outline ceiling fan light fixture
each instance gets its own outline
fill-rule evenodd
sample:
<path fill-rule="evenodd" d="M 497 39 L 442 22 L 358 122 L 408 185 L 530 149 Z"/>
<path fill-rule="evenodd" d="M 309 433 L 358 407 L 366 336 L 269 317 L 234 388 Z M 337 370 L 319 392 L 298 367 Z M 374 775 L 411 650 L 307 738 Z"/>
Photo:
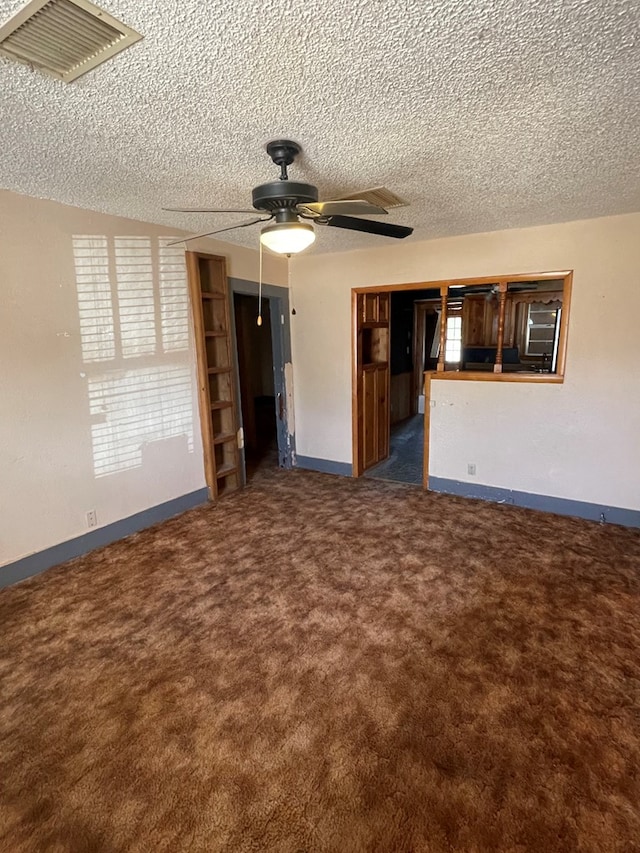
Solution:
<path fill-rule="evenodd" d="M 282 222 L 266 226 L 262 229 L 260 237 L 262 245 L 274 253 L 287 255 L 296 254 L 303 251 L 312 245 L 315 240 L 315 233 L 311 224 L 300 222 Z"/>

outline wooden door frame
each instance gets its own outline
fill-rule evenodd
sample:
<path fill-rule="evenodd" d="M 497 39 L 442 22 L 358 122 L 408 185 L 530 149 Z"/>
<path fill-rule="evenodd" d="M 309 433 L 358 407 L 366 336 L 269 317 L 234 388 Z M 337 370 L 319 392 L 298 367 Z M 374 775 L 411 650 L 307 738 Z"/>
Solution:
<path fill-rule="evenodd" d="M 425 354 L 426 320 L 426 308 L 419 304 L 414 303 L 412 361 L 412 381 L 411 386 L 412 396 L 411 415 L 417 414 L 417 410 L 416 401 L 420 393 L 421 379 L 424 372 Z M 418 348 L 421 348 L 421 357 L 418 356 Z"/>
<path fill-rule="evenodd" d="M 351 324 L 352 400 L 352 477 L 360 477 L 364 472 L 360 461 L 358 412 L 359 394 L 357 359 L 358 332 L 357 300 L 359 294 L 437 289 L 446 295 L 451 287 L 493 284 L 522 283 L 529 281 L 543 281 L 563 279 L 563 305 L 556 374 L 459 372 L 442 370 L 425 373 L 424 453 L 423 460 L 423 488 L 428 490 L 429 463 L 431 381 L 435 379 L 478 381 L 524 382 L 546 384 L 562 384 L 564 379 L 573 275 L 573 270 L 564 270 L 477 277 L 457 278 L 435 281 L 425 281 L 351 288 Z M 391 298 L 388 318 L 391 322 Z"/>

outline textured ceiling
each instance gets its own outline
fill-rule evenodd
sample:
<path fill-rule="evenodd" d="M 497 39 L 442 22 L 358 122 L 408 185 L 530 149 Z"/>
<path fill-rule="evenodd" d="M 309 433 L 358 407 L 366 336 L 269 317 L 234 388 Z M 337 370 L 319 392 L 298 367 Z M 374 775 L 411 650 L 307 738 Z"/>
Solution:
<path fill-rule="evenodd" d="M 143 41 L 70 86 L 0 58 L 0 183 L 4 188 L 97 210 L 196 231 L 232 224 L 233 217 L 162 213 L 162 205 L 250 207 L 250 188 L 278 176 L 263 147 L 270 138 L 290 137 L 302 144 L 305 153 L 291 170 L 292 178 L 317 184 L 323 199 L 383 184 L 410 202 L 410 207 L 391 212 L 389 220 L 416 228 L 409 240 L 640 211 L 640 3 L 636 0 L 477 0 L 323 0 L 238 0 L 234 2 L 105 0 L 100 5 L 146 36 Z M 384 238 L 320 227 L 313 253 L 396 243 Z M 257 246 L 257 227 L 225 235 L 227 240 Z M 23 4 L 21 0 L 0 0 L 0 25 Z"/>

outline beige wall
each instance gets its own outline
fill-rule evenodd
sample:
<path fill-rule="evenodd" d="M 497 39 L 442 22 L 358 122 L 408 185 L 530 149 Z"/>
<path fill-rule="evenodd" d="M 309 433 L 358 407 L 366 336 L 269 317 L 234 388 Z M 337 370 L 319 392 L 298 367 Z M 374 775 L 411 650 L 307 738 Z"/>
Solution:
<path fill-rule="evenodd" d="M 87 532 L 86 511 L 95 509 L 100 527 L 204 486 L 193 355 L 182 257 L 163 248 L 171 230 L 0 191 L 0 566 Z M 434 241 L 398 243 L 375 250 L 295 258 L 291 270 L 297 314 L 292 318 L 297 453 L 335 461 L 351 462 L 350 289 L 355 286 L 573 268 L 575 273 L 565 385 L 553 386 L 441 382 L 433 387 L 432 474 L 464 481 L 469 461 L 478 467 L 474 482 L 631 508 L 640 508 L 640 384 L 638 380 L 640 295 L 640 214 Z M 208 239 L 196 247 L 228 257 L 230 276 L 255 280 L 257 252 Z M 272 284 L 287 285 L 286 261 L 265 255 L 265 279 Z"/>
<path fill-rule="evenodd" d="M 182 250 L 167 250 L 163 244 L 176 231 L 0 191 L 0 566 L 87 532 L 86 512 L 95 509 L 100 527 L 205 486 L 195 384 L 194 357 Z M 256 280 L 259 259 L 255 251 L 208 239 L 191 247 L 227 256 L 229 275 Z M 286 261 L 265 257 L 265 279 L 272 284 L 287 284 Z"/>
<path fill-rule="evenodd" d="M 296 450 L 300 455 L 351 463 L 351 375 L 350 292 L 352 287 L 466 277 L 571 269 L 575 270 L 565 384 L 553 386 L 441 381 L 433 384 L 431 474 L 442 477 L 640 510 L 640 329 L 640 213 L 536 228 L 481 234 L 422 242 L 395 243 L 378 249 L 325 256 L 300 256 L 291 263 L 297 313 L 292 322 L 294 375 L 296 394 Z M 476 477 L 467 475 L 467 462 L 477 464 Z"/>

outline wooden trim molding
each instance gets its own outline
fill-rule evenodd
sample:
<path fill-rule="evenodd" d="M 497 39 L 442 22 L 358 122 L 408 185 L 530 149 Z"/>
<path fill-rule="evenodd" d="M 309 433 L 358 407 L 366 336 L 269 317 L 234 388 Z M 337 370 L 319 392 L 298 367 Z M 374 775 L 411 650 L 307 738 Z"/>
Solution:
<path fill-rule="evenodd" d="M 428 490 L 429 474 L 430 431 L 431 399 L 431 379 L 438 374 L 430 371 L 424 373 L 424 439 L 423 462 L 423 489 Z"/>
<path fill-rule="evenodd" d="M 440 307 L 440 335 L 437 372 L 444 372 L 446 367 L 445 359 L 446 353 L 446 338 L 447 330 L 448 308 L 447 302 L 448 296 L 448 285 L 442 285 L 440 289 L 441 306 Z"/>
<path fill-rule="evenodd" d="M 505 327 L 506 307 L 507 285 L 507 281 L 501 281 L 498 286 L 498 317 L 497 340 L 496 355 L 494 367 L 494 373 L 498 374 L 502 374 L 504 337 Z"/>
<path fill-rule="evenodd" d="M 562 314 L 558 347 L 558 355 L 555 375 L 564 378 L 565 370 L 569 322 L 572 290 L 573 272 L 568 272 L 564 279 Z"/>
<path fill-rule="evenodd" d="M 504 274 L 482 277 L 456 278 L 443 280 L 414 282 L 366 286 L 351 288 L 354 293 L 365 293 L 388 292 L 435 289 L 439 291 L 443 285 L 447 287 L 492 284 L 498 284 L 502 281 L 513 283 L 525 283 L 529 281 L 544 281 L 562 279 L 572 276 L 573 270 L 554 271 L 511 274 Z"/>
<path fill-rule="evenodd" d="M 358 358 L 358 292 L 353 288 L 352 293 L 352 322 L 351 327 L 352 349 L 352 476 L 357 477 L 362 476 L 361 450 L 359 443 L 359 391 Z"/>
<path fill-rule="evenodd" d="M 444 380 L 465 381 L 513 382 L 541 384 L 563 384 L 564 377 L 554 374 L 518 373 L 501 373 L 497 374 L 489 371 L 447 371 L 443 373 L 433 374 L 432 378 Z"/>

